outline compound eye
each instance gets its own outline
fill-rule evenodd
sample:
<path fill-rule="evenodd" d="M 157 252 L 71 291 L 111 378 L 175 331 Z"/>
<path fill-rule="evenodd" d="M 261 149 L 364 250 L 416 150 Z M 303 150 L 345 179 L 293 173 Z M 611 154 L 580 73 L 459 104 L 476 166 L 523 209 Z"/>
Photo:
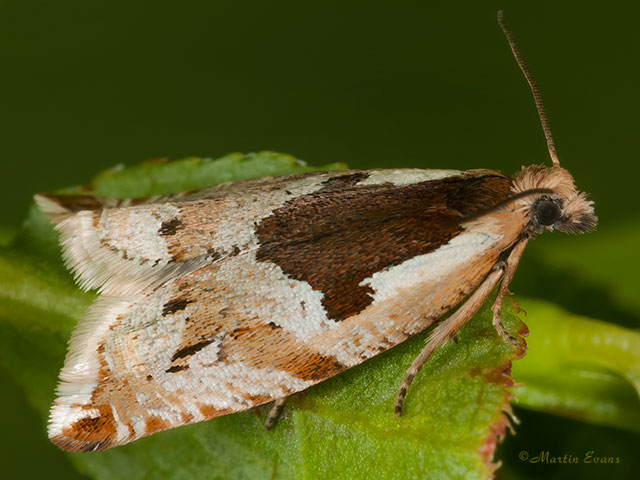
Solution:
<path fill-rule="evenodd" d="M 561 215 L 561 210 L 559 206 L 554 202 L 546 199 L 542 199 L 536 203 L 535 208 L 535 213 L 538 221 L 541 225 L 548 226 L 552 225 L 560 219 Z"/>

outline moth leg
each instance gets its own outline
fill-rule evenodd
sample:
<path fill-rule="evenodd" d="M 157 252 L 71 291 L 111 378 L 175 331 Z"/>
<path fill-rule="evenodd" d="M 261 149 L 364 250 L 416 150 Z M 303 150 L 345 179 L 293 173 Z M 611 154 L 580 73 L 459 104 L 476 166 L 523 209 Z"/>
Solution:
<path fill-rule="evenodd" d="M 504 341 L 508 342 L 515 346 L 519 345 L 517 339 L 508 333 L 502 323 L 501 310 L 504 297 L 509 293 L 508 287 L 516 270 L 528 240 L 529 239 L 525 238 L 517 243 L 510 254 L 506 262 L 504 273 L 496 298 L 492 307 L 493 315 L 493 324 L 497 331 Z"/>
<path fill-rule="evenodd" d="M 268 414 L 265 424 L 265 430 L 269 431 L 273 426 L 279 417 L 281 413 L 285 403 L 288 397 L 283 397 L 275 400 L 271 409 Z"/>
<path fill-rule="evenodd" d="M 408 389 L 417 374 L 433 352 L 437 347 L 444 344 L 457 334 L 460 329 L 477 311 L 503 275 L 504 265 L 501 263 L 492 270 L 482 283 L 460 308 L 452 315 L 447 319 L 439 324 L 433 331 L 429 337 L 426 346 L 415 359 L 407 371 L 403 380 L 400 385 L 395 401 L 395 413 L 398 417 L 402 415 L 402 405 Z"/>
<path fill-rule="evenodd" d="M 517 301 L 513 300 L 512 303 L 516 310 L 516 313 L 523 313 L 526 318 L 528 316 L 527 311 L 520 307 L 520 306 Z"/>

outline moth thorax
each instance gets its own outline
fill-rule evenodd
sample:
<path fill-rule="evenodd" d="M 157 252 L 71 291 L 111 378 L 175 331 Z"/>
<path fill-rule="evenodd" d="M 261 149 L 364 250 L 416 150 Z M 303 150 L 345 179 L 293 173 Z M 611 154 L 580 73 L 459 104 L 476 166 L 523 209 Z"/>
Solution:
<path fill-rule="evenodd" d="M 526 211 L 530 218 L 529 231 L 533 234 L 541 233 L 546 230 L 558 230 L 568 233 L 585 233 L 594 229 L 597 224 L 597 218 L 594 214 L 593 202 L 587 199 L 587 195 L 577 190 L 574 180 L 570 173 L 564 168 L 557 166 L 532 165 L 524 168 L 514 176 L 513 185 L 513 193 L 520 193 L 527 190 L 540 189 L 546 189 L 552 191 L 548 194 L 543 193 L 526 196 L 518 200 L 518 208 Z"/>

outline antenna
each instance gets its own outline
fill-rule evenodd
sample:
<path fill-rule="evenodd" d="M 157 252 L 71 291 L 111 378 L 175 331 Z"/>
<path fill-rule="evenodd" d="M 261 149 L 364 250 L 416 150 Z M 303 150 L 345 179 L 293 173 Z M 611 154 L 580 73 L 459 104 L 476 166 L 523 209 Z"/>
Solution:
<path fill-rule="evenodd" d="M 504 22 L 502 9 L 497 14 L 497 20 L 499 25 L 503 31 L 511 49 L 514 57 L 517 63 L 525 77 L 529 85 L 534 98 L 539 117 L 546 139 L 548 149 L 552 162 L 554 166 L 560 166 L 559 161 L 549 124 L 544 107 L 539 89 L 531 73 L 526 66 L 522 58 L 511 32 Z"/>

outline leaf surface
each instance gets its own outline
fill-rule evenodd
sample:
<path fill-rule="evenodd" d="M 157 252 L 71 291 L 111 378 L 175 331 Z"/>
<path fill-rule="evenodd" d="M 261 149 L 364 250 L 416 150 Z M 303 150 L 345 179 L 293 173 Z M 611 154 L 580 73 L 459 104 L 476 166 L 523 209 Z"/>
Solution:
<path fill-rule="evenodd" d="M 514 363 L 513 374 L 519 385 L 516 391 L 517 404 L 530 408 L 602 425 L 608 425 L 640 433 L 640 333 L 620 326 L 572 314 L 561 308 L 548 302 L 519 297 L 518 302 L 528 312 L 530 335 L 527 340 L 529 344 L 528 354 L 522 361 Z"/>

